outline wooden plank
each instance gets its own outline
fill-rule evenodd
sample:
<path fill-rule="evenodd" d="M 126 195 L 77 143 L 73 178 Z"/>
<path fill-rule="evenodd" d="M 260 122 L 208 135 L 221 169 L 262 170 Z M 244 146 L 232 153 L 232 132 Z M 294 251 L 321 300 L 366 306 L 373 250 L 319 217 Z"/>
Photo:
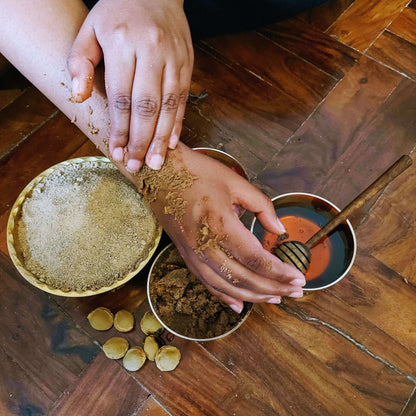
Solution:
<path fill-rule="evenodd" d="M 30 181 L 44 170 L 57 163 L 67 159 L 73 152 L 87 140 L 86 136 L 61 113 L 59 113 L 28 139 L 23 142 L 15 151 L 13 157 L 0 166 L 0 214 L 3 214 L 6 210 L 10 209 L 19 194 Z"/>
<path fill-rule="evenodd" d="M 192 131 L 197 133 L 201 140 L 209 141 L 214 148 L 222 143 L 225 150 L 232 154 L 250 170 L 255 171 L 263 166 L 262 158 L 266 158 L 272 153 L 278 151 L 293 131 L 303 122 L 305 115 L 298 114 L 296 100 L 290 97 L 283 101 L 278 91 L 270 88 L 268 84 L 246 71 L 231 69 L 200 48 L 195 48 L 195 65 L 193 79 L 205 87 L 208 95 L 202 100 L 187 106 L 184 123 Z M 264 143 L 263 147 L 259 149 L 259 143 Z"/>
<path fill-rule="evenodd" d="M 255 312 L 253 312 L 241 328 L 225 339 L 214 343 L 205 343 L 205 348 L 235 373 L 242 384 L 240 391 L 244 393 L 258 410 L 253 414 L 260 415 L 340 415 L 373 415 L 378 414 L 376 405 L 366 400 L 359 391 L 354 388 L 335 373 L 329 370 L 327 366 L 315 357 L 294 339 L 287 335 L 279 326 L 278 320 L 274 323 Z M 244 409 L 242 405 L 232 409 L 238 414 Z M 249 412 L 242 412 L 249 416 Z"/>
<path fill-rule="evenodd" d="M 416 107 L 413 100 L 416 95 L 416 83 L 404 78 L 371 118 L 365 122 L 354 125 L 354 138 L 325 177 L 321 179 L 317 188 L 320 194 L 325 195 L 331 200 L 343 207 L 363 190 L 397 159 L 403 154 L 409 154 L 414 148 L 416 144 L 415 132 L 416 128 Z"/>
<path fill-rule="evenodd" d="M 399 416 L 411 416 L 416 414 L 416 386 L 409 400 L 404 407 L 402 411 Z"/>
<path fill-rule="evenodd" d="M 1 111 L 15 100 L 24 93 L 24 91 L 19 89 L 8 89 L 4 90 L 0 90 L 0 111 Z"/>
<path fill-rule="evenodd" d="M 24 141 L 26 137 L 34 132 L 52 116 L 56 113 L 56 109 L 51 102 L 36 89 L 32 87 L 26 90 L 19 98 L 5 108 L 0 113 L 0 161 L 11 151 Z"/>
<path fill-rule="evenodd" d="M 266 320 L 277 326 L 336 374 L 356 389 L 370 402 L 378 408 L 378 414 L 397 414 L 403 406 L 412 390 L 416 379 L 416 354 L 408 350 L 393 338 L 372 324 L 348 305 L 330 295 L 329 291 L 312 292 L 301 300 L 295 301 L 287 300 L 279 308 L 268 305 L 259 305 L 256 309 L 260 309 Z M 378 374 L 377 380 L 372 379 L 371 374 Z"/>
<path fill-rule="evenodd" d="M 411 43 L 416 44 L 416 10 L 411 8 L 407 7 L 402 12 L 390 25 L 388 28 L 389 31 L 406 40 Z"/>
<path fill-rule="evenodd" d="M 23 365 L 12 356 L 7 354 L 1 346 L 0 348 L 0 358 L 1 362 L 0 381 L 0 413 L 2 416 L 25 415 L 42 415 L 46 414 L 48 407 L 53 404 L 53 399 L 43 391 L 43 386 L 39 385 L 39 381 L 31 372 L 26 370 Z"/>
<path fill-rule="evenodd" d="M 101 353 L 83 375 L 81 379 L 65 392 L 56 404 L 49 410 L 48 415 L 53 416 L 65 416 L 69 415 L 86 416 L 119 416 L 134 415 L 148 397 L 149 393 L 138 384 L 120 364 L 120 361 L 111 360 L 107 358 Z"/>
<path fill-rule="evenodd" d="M 277 44 L 283 47 L 337 79 L 341 79 L 358 60 L 362 54 L 343 44 L 335 39 L 312 26 L 306 25 L 296 19 L 292 19 L 276 23 L 265 28 L 259 32 Z"/>
<path fill-rule="evenodd" d="M 368 50 L 367 55 L 388 66 L 406 75 L 416 81 L 416 44 L 413 44 L 394 34 L 389 31 L 385 31 Z"/>
<path fill-rule="evenodd" d="M 153 397 L 150 396 L 143 404 L 140 408 L 135 414 L 134 416 L 170 416 L 169 414 L 166 410 L 162 408 L 160 404 L 155 401 Z"/>
<path fill-rule="evenodd" d="M 285 50 L 275 43 L 266 40 L 256 32 L 244 32 L 237 36 L 233 35 L 223 36 L 207 40 L 204 43 L 221 55 L 226 64 L 234 68 L 241 68 L 265 82 L 272 88 L 278 89 L 283 101 L 288 96 L 297 100 L 298 111 L 306 118 L 312 111 L 324 98 L 337 82 L 332 77 L 324 73 L 308 62 Z"/>
<path fill-rule="evenodd" d="M 347 150 L 357 139 L 357 133 L 372 120 L 383 103 L 397 86 L 402 78 L 397 74 L 363 55 L 357 65 L 352 68 L 314 113 L 291 138 L 280 152 L 272 158 L 263 171 L 258 174 L 258 181 L 270 189 L 269 193 L 301 192 L 321 192 L 322 184 L 327 181 L 332 167 L 337 163 L 343 163 L 341 158 Z M 338 185 L 346 181 L 344 176 L 341 182 L 331 182 L 334 190 L 338 191 L 338 195 L 327 195 L 335 204 L 342 205 L 356 196 L 355 190 L 346 190 Z M 357 173 L 356 178 L 358 188 L 365 178 Z"/>
<path fill-rule="evenodd" d="M 28 375 L 28 379 L 20 381 L 21 387 L 25 389 L 22 393 L 29 397 L 33 385 L 42 390 L 52 402 L 56 400 L 62 393 L 68 385 L 73 383 L 79 375 L 90 363 L 100 350 L 85 333 L 79 331 L 71 320 L 52 302 L 47 294 L 33 287 L 20 276 L 9 259 L 0 252 L 0 268 L 2 279 L 2 283 L 0 287 L 0 344 L 7 355 L 21 366 Z"/>
<path fill-rule="evenodd" d="M 340 15 L 356 0 L 338 0 L 336 1 L 330 1 L 326 2 L 321 5 L 310 10 L 304 12 L 297 16 L 298 19 L 305 23 L 312 25 L 317 28 L 323 31 L 327 30 Z"/>
<path fill-rule="evenodd" d="M 6 229 L 9 215 L 10 211 L 8 209 L 5 213 L 0 216 L 0 251 L 7 255 L 8 255 L 8 253 L 6 241 Z"/>
<path fill-rule="evenodd" d="M 246 387 L 242 385 L 236 376 L 196 343 L 177 338 L 166 332 L 162 336 L 166 343 L 177 346 L 181 350 L 182 359 L 177 369 L 170 373 L 160 372 L 152 362 L 147 362 L 139 372 L 130 374 L 146 389 L 151 392 L 155 400 L 165 409 L 168 414 L 189 416 L 203 411 L 204 416 L 228 416 L 230 412 L 236 406 L 241 416 L 253 414 L 263 415 L 245 394 Z M 117 291 L 84 299 L 66 299 L 60 303 L 67 313 L 88 333 L 102 345 L 111 336 L 122 336 L 128 340 L 130 345 L 142 345 L 145 336 L 139 328 L 139 322 L 145 311 L 149 310 L 145 292 L 145 279 L 134 279 Z M 119 309 L 124 308 L 133 312 L 136 319 L 136 326 L 132 332 L 120 334 L 114 328 L 104 332 L 95 331 L 89 325 L 86 318 L 88 312 L 97 306 L 105 306 L 114 312 Z"/>
<path fill-rule="evenodd" d="M 416 162 L 383 192 L 383 198 L 379 199 L 357 231 L 357 236 L 361 246 L 386 265 L 400 274 L 408 282 L 416 284 L 416 247 L 414 243 L 415 239 L 416 219 Z"/>
<path fill-rule="evenodd" d="M 371 322 L 411 351 L 415 351 L 416 343 L 415 316 L 415 302 L 416 288 L 404 283 L 400 275 L 363 251 L 360 251 L 354 266 L 349 274 L 348 279 L 344 279 L 341 285 L 335 285 L 330 288 L 330 292 L 340 298 Z"/>
<path fill-rule="evenodd" d="M 394 1 L 388 0 L 356 0 L 334 23 L 328 30 L 327 33 L 342 42 L 362 52 L 364 52 L 379 36 L 388 25 L 401 13 L 404 8 L 408 4 L 408 0 L 398 0 Z"/>

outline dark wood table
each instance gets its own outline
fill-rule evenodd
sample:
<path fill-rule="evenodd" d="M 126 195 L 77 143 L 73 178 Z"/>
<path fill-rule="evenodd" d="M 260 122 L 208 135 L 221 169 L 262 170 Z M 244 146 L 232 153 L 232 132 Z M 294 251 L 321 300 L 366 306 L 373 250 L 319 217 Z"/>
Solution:
<path fill-rule="evenodd" d="M 72 123 L 12 68 L 0 77 L 0 415 L 120 416 L 141 415 L 186 415 L 239 416 L 284 415 L 309 416 L 416 415 L 416 342 L 416 165 L 410 168 L 352 218 L 358 241 L 357 259 L 348 276 L 331 288 L 305 295 L 302 299 L 287 299 L 280 305 L 258 304 L 240 330 L 219 341 L 199 343 L 173 338 L 170 342 L 181 349 L 183 360 L 174 372 L 161 373 L 149 362 L 138 373 L 128 373 L 119 362 L 106 359 L 100 347 L 115 331 L 99 333 L 90 327 L 85 316 L 96 306 L 106 306 L 112 310 L 129 309 L 139 318 L 147 308 L 145 285 L 148 268 L 117 291 L 88 298 L 66 298 L 49 295 L 28 284 L 15 269 L 6 249 L 6 226 L 10 209 L 19 193 L 31 179 L 50 166 L 75 156 L 98 155 L 98 151 Z M 402 154 L 412 154 L 416 140 L 416 2 L 407 0 L 337 0 L 310 12 L 260 30 L 214 38 L 196 43 L 192 95 L 187 109 L 182 141 L 191 146 L 209 146 L 223 149 L 244 163 L 252 182 L 270 196 L 293 191 L 314 192 L 343 207 Z M 138 327 L 126 336 L 132 345 L 142 343 L 144 336 Z"/>

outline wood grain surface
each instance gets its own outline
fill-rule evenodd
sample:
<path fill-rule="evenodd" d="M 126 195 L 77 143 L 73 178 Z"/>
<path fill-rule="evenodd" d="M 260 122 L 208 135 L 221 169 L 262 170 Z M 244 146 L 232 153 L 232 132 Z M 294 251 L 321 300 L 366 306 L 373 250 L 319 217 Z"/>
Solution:
<path fill-rule="evenodd" d="M 15 70 L 1 63 L 0 83 L 0 416 L 281 416 L 385 416 L 414 416 L 416 405 L 416 163 L 350 218 L 357 235 L 358 251 L 354 265 L 344 280 L 325 290 L 310 292 L 301 299 L 285 299 L 281 305 L 258 304 L 239 330 L 218 341 L 199 343 L 183 340 L 165 332 L 165 341 L 181 349 L 182 361 L 174 372 L 161 372 L 150 361 L 138 372 L 127 372 L 119 361 L 106 359 L 101 347 L 109 337 L 119 335 L 114 328 L 105 332 L 94 331 L 87 321 L 88 312 L 99 306 L 130 310 L 137 318 L 134 330 L 124 335 L 131 345 L 142 345 L 144 338 L 138 323 L 147 310 L 146 281 L 149 265 L 123 287 L 111 292 L 87 298 L 56 297 L 36 289 L 22 278 L 9 258 L 6 243 L 6 228 L 11 207 L 21 191 L 30 180 L 53 164 L 75 157 L 101 154 L 91 142 L 34 87 Z M 298 191 L 315 192 L 342 208 L 402 154 L 414 155 L 416 136 L 416 0 L 333 0 L 309 11 L 257 30 L 210 38 L 195 43 L 195 66 L 181 140 L 191 147 L 202 146 L 221 148 L 236 157 L 245 167 L 253 183 L 271 197 L 282 193 Z M 252 215 L 247 212 L 242 220 L 249 225 Z M 169 240 L 164 234 L 159 248 L 163 248 Z"/>

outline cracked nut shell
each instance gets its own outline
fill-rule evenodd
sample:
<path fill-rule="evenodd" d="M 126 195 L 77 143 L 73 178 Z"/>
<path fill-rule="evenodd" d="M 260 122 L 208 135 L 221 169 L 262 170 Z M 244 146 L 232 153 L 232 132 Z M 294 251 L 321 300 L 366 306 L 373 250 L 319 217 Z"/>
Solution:
<path fill-rule="evenodd" d="M 159 349 L 162 345 L 162 341 L 159 339 L 154 335 L 148 335 L 145 339 L 143 348 L 147 358 L 151 361 L 154 361 L 157 353 Z"/>
<path fill-rule="evenodd" d="M 100 331 L 104 331 L 110 329 L 113 325 L 113 314 L 108 308 L 104 307 L 98 307 L 88 314 L 87 320 L 88 319 L 91 326 L 95 329 Z"/>
<path fill-rule="evenodd" d="M 143 316 L 140 323 L 141 328 L 143 332 L 147 335 L 156 334 L 160 334 L 162 333 L 164 329 L 162 325 L 151 311 L 147 311 Z"/>
<path fill-rule="evenodd" d="M 114 327 L 120 332 L 128 332 L 132 330 L 134 326 L 134 317 L 132 313 L 126 310 L 120 310 L 115 314 L 114 319 Z"/>
<path fill-rule="evenodd" d="M 106 341 L 106 342 L 103 346 L 103 350 L 106 356 L 111 359 L 119 359 L 124 357 L 129 347 L 128 341 L 126 339 L 119 337 L 113 337 Z"/>
<path fill-rule="evenodd" d="M 123 359 L 123 367 L 129 371 L 138 371 L 144 364 L 146 360 L 146 356 L 145 353 L 141 347 L 132 347 L 132 348 L 128 350 Z"/>
<path fill-rule="evenodd" d="M 180 352 L 178 348 L 171 345 L 165 345 L 159 349 L 155 357 L 155 362 L 158 369 L 162 371 L 171 371 L 175 369 L 179 363 L 181 358 Z"/>

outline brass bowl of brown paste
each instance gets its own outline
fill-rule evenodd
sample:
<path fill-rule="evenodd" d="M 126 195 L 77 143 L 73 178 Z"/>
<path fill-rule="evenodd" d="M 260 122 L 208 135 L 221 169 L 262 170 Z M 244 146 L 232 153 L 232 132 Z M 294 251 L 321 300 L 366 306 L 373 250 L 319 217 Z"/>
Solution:
<path fill-rule="evenodd" d="M 51 167 L 36 177 L 26 186 L 17 199 L 11 211 L 7 227 L 7 241 L 10 257 L 21 275 L 29 282 L 40 289 L 56 295 L 72 297 L 90 296 L 112 290 L 122 285 L 132 278 L 143 268 L 153 255 L 160 240 L 162 230 L 151 210 L 137 190 L 117 169 L 106 157 L 83 157 L 65 161 Z"/>
<path fill-rule="evenodd" d="M 195 341 L 209 341 L 222 338 L 234 332 L 245 321 L 253 307 L 252 303 L 245 303 L 243 310 L 239 315 L 214 295 L 210 293 L 197 277 L 188 270 L 176 247 L 171 243 L 161 251 L 155 260 L 150 270 L 148 279 L 147 290 L 149 303 L 154 314 L 166 329 L 172 333 L 184 339 Z"/>

